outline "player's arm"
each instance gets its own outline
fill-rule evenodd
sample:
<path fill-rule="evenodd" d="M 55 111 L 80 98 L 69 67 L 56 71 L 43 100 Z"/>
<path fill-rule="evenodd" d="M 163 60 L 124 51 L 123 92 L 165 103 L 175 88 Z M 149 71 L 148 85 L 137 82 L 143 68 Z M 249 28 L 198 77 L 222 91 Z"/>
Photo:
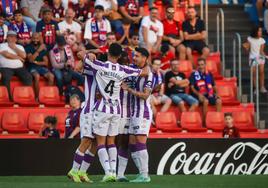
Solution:
<path fill-rule="evenodd" d="M 151 88 L 144 88 L 143 92 L 136 91 L 136 90 L 129 87 L 128 87 L 126 83 L 122 83 L 121 87 L 125 90 L 132 94 L 133 95 L 140 98 L 145 100 L 150 96 L 151 92 Z"/>

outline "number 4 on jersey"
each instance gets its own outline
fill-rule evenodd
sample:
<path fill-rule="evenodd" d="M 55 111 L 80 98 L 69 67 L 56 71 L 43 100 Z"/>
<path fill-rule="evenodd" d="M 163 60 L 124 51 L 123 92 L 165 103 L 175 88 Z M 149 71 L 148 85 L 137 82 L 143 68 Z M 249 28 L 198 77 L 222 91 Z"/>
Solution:
<path fill-rule="evenodd" d="M 107 85 L 104 90 L 105 92 L 110 94 L 111 97 L 113 93 L 113 91 L 115 81 L 111 80 Z"/>

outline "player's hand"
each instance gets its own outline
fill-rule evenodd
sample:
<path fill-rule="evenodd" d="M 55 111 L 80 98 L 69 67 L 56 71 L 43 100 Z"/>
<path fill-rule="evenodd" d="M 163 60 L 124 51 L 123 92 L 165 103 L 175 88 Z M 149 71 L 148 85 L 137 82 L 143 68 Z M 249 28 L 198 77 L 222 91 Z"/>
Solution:
<path fill-rule="evenodd" d="M 124 82 L 122 82 L 121 87 L 123 90 L 127 90 L 128 89 L 128 85 Z"/>
<path fill-rule="evenodd" d="M 96 55 L 93 53 L 89 53 L 88 52 L 87 57 L 90 61 L 94 61 L 96 59 Z"/>

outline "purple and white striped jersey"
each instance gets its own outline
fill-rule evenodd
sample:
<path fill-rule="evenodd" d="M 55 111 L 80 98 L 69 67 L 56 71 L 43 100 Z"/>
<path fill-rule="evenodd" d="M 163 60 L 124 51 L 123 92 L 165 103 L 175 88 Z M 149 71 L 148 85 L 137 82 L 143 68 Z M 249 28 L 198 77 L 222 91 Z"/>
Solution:
<path fill-rule="evenodd" d="M 91 67 L 97 71 L 96 74 L 96 79 L 99 91 L 102 96 L 102 98 L 96 102 L 94 109 L 94 110 L 101 111 L 106 113 L 115 114 L 121 114 L 120 93 L 121 85 L 124 79 L 131 76 L 139 76 L 141 72 L 141 69 L 137 69 L 121 65 L 117 63 L 116 64 L 109 61 L 103 62 L 95 60 L 93 62 L 88 59 L 86 59 L 86 63 L 90 65 Z"/>
<path fill-rule="evenodd" d="M 121 87 L 120 95 L 121 109 L 121 117 L 124 118 L 129 118 L 131 117 L 132 105 L 132 94 L 125 90 L 124 91 Z M 124 79 L 124 82 L 129 86 L 127 87 L 133 88 L 133 79 L 135 78 L 131 77 L 127 77 L 129 78 Z"/>
<path fill-rule="evenodd" d="M 152 115 L 151 101 L 151 97 L 149 97 L 145 100 L 136 96 L 133 96 L 133 111 L 132 116 L 138 118 L 151 119 Z M 143 92 L 146 87 L 152 91 L 153 87 L 153 82 L 154 80 L 152 72 L 149 72 L 148 76 L 144 77 L 140 77 L 136 78 L 135 85 L 135 87 L 136 91 Z"/>
<path fill-rule="evenodd" d="M 85 114 L 90 113 L 92 112 L 96 101 L 96 99 L 97 83 L 95 77 L 96 71 L 89 65 L 85 63 L 84 66 L 84 71 L 83 73 L 85 77 L 84 89 L 85 99 L 85 104 L 83 108 L 81 113 Z"/>

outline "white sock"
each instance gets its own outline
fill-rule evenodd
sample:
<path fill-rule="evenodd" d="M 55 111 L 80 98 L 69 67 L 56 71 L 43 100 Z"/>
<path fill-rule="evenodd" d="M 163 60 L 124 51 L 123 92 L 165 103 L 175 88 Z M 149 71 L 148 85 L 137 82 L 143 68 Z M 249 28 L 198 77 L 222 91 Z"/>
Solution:
<path fill-rule="evenodd" d="M 127 166 L 128 160 L 127 151 L 122 151 L 124 150 L 119 149 L 118 154 L 118 175 L 117 175 L 119 178 L 124 177 L 125 171 Z"/>
<path fill-rule="evenodd" d="M 98 156 L 101 164 L 105 172 L 105 175 L 110 175 L 110 171 L 111 167 L 110 169 L 109 157 L 106 149 L 104 145 L 100 145 L 99 147 L 98 145 Z"/>
<path fill-rule="evenodd" d="M 140 173 L 140 164 L 138 156 L 138 152 L 131 152 L 131 156 L 135 164 L 139 171 Z"/>
<path fill-rule="evenodd" d="M 80 152 L 79 149 L 77 149 L 74 156 L 72 169 L 76 171 L 78 171 L 80 167 L 84 157 L 84 153 Z"/>
<path fill-rule="evenodd" d="M 114 144 L 112 145 L 108 145 L 107 147 L 108 149 L 109 159 L 111 171 L 114 175 L 116 173 L 117 157 L 117 149 L 115 145 Z"/>
<path fill-rule="evenodd" d="M 92 154 L 88 149 L 85 153 L 84 158 L 81 165 L 80 170 L 82 172 L 87 172 L 87 171 L 94 159 L 94 154 Z"/>
<path fill-rule="evenodd" d="M 148 169 L 149 158 L 148 153 L 146 148 L 145 150 L 141 150 L 136 153 L 138 153 L 138 157 L 140 165 L 140 174 L 141 174 L 146 178 L 148 177 L 149 167 Z"/>

